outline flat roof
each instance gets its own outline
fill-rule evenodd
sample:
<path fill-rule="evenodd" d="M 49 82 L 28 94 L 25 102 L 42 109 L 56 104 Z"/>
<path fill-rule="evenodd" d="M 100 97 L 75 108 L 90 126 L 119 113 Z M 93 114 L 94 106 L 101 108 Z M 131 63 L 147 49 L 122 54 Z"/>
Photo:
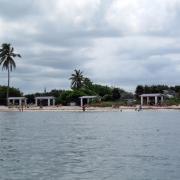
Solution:
<path fill-rule="evenodd" d="M 164 94 L 158 93 L 153 93 L 149 94 L 145 94 L 139 95 L 142 97 L 157 97 L 164 96 Z"/>
<path fill-rule="evenodd" d="M 97 96 L 82 96 L 78 98 L 84 99 L 97 98 Z"/>
<path fill-rule="evenodd" d="M 35 97 L 35 99 L 55 99 L 55 97 L 51 96 L 38 96 L 40 97 Z"/>
<path fill-rule="evenodd" d="M 10 97 L 7 99 L 11 100 L 15 100 L 24 99 L 28 99 L 25 97 Z"/>

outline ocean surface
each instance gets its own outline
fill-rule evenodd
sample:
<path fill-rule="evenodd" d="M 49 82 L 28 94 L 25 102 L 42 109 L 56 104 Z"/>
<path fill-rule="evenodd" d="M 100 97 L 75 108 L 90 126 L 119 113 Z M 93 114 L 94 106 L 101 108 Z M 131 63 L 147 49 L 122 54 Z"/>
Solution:
<path fill-rule="evenodd" d="M 0 180 L 180 180 L 180 111 L 143 111 L 141 112 L 22 112 L 9 112 L 0 113 Z"/>

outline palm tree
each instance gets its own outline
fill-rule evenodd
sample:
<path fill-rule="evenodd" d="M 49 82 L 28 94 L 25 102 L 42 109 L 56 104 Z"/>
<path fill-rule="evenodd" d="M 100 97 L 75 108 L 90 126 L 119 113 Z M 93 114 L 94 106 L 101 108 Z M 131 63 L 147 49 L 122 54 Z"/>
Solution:
<path fill-rule="evenodd" d="M 22 56 L 19 54 L 14 53 L 14 48 L 10 46 L 12 45 L 10 44 L 4 43 L 3 42 L 2 47 L 0 50 L 0 65 L 2 65 L 2 69 L 4 70 L 4 69 L 8 71 L 8 79 L 7 94 L 6 99 L 7 97 L 7 106 L 8 104 L 9 93 L 10 79 L 10 71 L 11 71 L 16 68 L 16 66 L 15 62 L 13 58 L 18 57 L 20 58 Z"/>
<path fill-rule="evenodd" d="M 79 89 L 83 86 L 83 82 L 84 78 L 82 72 L 83 71 L 77 70 L 75 68 L 73 75 L 72 73 L 70 78 L 71 82 L 71 88 L 74 89 Z"/>

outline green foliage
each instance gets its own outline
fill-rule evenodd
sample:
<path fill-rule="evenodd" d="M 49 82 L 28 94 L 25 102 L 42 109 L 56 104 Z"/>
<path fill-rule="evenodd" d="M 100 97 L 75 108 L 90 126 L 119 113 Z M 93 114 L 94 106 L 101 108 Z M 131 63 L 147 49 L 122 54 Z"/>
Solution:
<path fill-rule="evenodd" d="M 113 99 L 113 98 L 111 94 L 107 94 L 102 97 L 102 101 L 112 101 Z"/>
<path fill-rule="evenodd" d="M 16 67 L 16 66 L 15 62 L 13 58 L 16 57 L 21 57 L 21 55 L 19 54 L 14 53 L 14 48 L 10 46 L 12 45 L 5 43 L 3 45 L 2 43 L 2 48 L 0 50 L 0 65 L 2 65 L 2 68 L 7 70 L 11 70 L 12 72 L 12 69 Z"/>
<path fill-rule="evenodd" d="M 164 104 L 168 106 L 175 105 L 179 105 L 180 103 L 180 99 L 176 98 L 169 98 L 171 99 L 166 99 L 164 102 Z"/>
<path fill-rule="evenodd" d="M 121 96 L 119 88 L 114 88 L 112 91 L 112 99 L 115 100 L 119 100 Z"/>
<path fill-rule="evenodd" d="M 71 91 L 65 91 L 61 94 L 59 98 L 57 98 L 59 104 L 67 105 L 71 102 L 76 102 L 74 103 L 80 104 L 80 100 L 79 97 L 82 96 L 87 95 L 81 90 L 75 90 Z"/>
<path fill-rule="evenodd" d="M 136 88 L 135 93 L 137 98 L 139 98 L 140 95 L 144 93 L 144 87 L 142 85 L 138 85 Z"/>
<path fill-rule="evenodd" d="M 92 91 L 96 93 L 94 94 L 96 94 L 102 97 L 108 94 L 111 94 L 112 96 L 112 88 L 111 88 L 107 86 L 100 85 L 96 84 L 93 84 L 91 88 Z"/>
<path fill-rule="evenodd" d="M 9 90 L 10 82 L 10 71 L 11 71 L 16 68 L 16 65 L 14 59 L 15 57 L 19 57 L 20 59 L 21 55 L 19 54 L 14 53 L 14 49 L 10 44 L 4 43 L 3 42 L 2 47 L 0 50 L 0 64 L 2 67 L 2 69 L 4 69 L 8 71 L 8 83 L 6 95 L 6 104 L 8 105 Z"/>
<path fill-rule="evenodd" d="M 180 86 L 174 86 L 176 87 L 171 87 L 171 89 L 173 89 L 176 93 L 177 97 L 180 98 Z"/>
<path fill-rule="evenodd" d="M 33 94 L 29 94 L 24 96 L 27 98 L 27 103 L 30 104 L 34 104 L 35 102 L 35 95 Z"/>
<path fill-rule="evenodd" d="M 83 87 L 86 89 L 92 89 L 93 84 L 91 80 L 89 78 L 85 77 L 83 81 Z"/>
<path fill-rule="evenodd" d="M 83 87 L 83 82 L 84 78 L 82 72 L 80 70 L 76 70 L 75 68 L 73 75 L 72 73 L 70 78 L 71 82 L 71 88 L 74 89 L 79 89 Z"/>
<path fill-rule="evenodd" d="M 63 91 L 65 92 L 61 93 L 60 97 L 58 97 L 58 101 L 59 103 L 57 104 L 68 105 L 66 104 L 70 103 L 71 99 L 70 101 L 70 95 L 72 91 L 68 90 L 69 91 Z"/>
<path fill-rule="evenodd" d="M 81 79 L 81 87 L 75 83 L 75 86 L 71 89 L 73 90 L 53 90 L 50 92 L 42 93 L 38 93 L 26 95 L 26 96 L 29 100 L 30 103 L 35 101 L 34 100 L 35 96 L 52 96 L 56 97 L 56 104 L 68 105 L 70 102 L 74 102 L 79 105 L 80 103 L 80 98 L 78 97 L 85 96 L 97 96 L 102 98 L 102 101 L 116 101 L 120 100 L 121 96 L 125 99 L 125 98 L 129 99 L 128 98 L 132 97 L 132 94 L 125 91 L 119 88 L 114 88 L 97 84 L 93 84 L 91 80 L 89 78 L 85 77 L 84 79 L 84 76 L 82 81 Z M 72 81 L 77 74 L 81 74 L 82 76 L 82 72 L 80 70 L 78 71 L 76 70 L 74 75 L 73 75 L 71 79 Z"/>
<path fill-rule="evenodd" d="M 5 105 L 6 103 L 6 98 L 7 86 L 0 86 L 0 103 L 1 105 Z M 23 94 L 19 89 L 12 87 L 10 87 L 9 90 L 9 96 L 12 97 L 19 97 L 23 95 Z"/>
<path fill-rule="evenodd" d="M 75 103 L 80 104 L 80 100 L 79 97 L 87 95 L 82 91 L 80 90 L 74 90 L 73 92 L 72 90 L 68 97 L 70 103 L 71 102 L 77 102 Z"/>

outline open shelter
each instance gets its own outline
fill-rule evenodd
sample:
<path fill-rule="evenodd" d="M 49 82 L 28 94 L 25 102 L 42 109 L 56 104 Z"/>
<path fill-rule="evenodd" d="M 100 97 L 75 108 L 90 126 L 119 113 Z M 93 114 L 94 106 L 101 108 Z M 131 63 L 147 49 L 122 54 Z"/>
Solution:
<path fill-rule="evenodd" d="M 8 100 L 8 104 L 15 105 L 20 105 L 20 107 L 23 103 L 23 105 L 27 105 L 27 98 L 25 97 L 9 97 Z"/>
<path fill-rule="evenodd" d="M 47 105 L 48 106 L 54 105 L 53 106 L 55 105 L 55 97 L 51 96 L 41 96 L 39 97 L 35 97 L 35 104 L 36 106 L 41 105 L 42 105 L 42 102 L 45 102 Z"/>
<path fill-rule="evenodd" d="M 86 100 L 88 105 L 91 99 L 92 100 L 97 98 L 97 96 L 96 96 L 83 96 L 79 97 L 80 99 L 80 105 L 82 108 L 84 104 L 84 100 Z"/>
<path fill-rule="evenodd" d="M 144 99 L 146 99 L 146 104 L 149 105 L 153 103 L 153 104 L 157 105 L 158 104 L 162 104 L 164 101 L 164 96 L 166 95 L 159 93 L 153 93 L 151 94 L 144 94 L 140 95 L 141 99 L 141 105 L 144 105 Z"/>

